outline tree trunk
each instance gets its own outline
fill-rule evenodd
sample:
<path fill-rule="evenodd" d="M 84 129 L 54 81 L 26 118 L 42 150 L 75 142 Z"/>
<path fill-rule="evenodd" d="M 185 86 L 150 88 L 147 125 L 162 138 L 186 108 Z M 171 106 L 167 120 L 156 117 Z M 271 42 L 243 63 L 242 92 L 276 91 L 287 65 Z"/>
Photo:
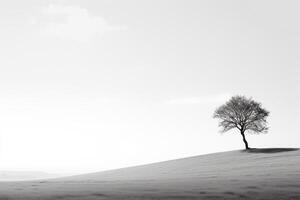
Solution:
<path fill-rule="evenodd" d="M 246 150 L 250 149 L 248 145 L 248 143 L 245 137 L 244 131 L 241 131 L 241 134 L 243 138 L 243 141 L 245 145 Z"/>

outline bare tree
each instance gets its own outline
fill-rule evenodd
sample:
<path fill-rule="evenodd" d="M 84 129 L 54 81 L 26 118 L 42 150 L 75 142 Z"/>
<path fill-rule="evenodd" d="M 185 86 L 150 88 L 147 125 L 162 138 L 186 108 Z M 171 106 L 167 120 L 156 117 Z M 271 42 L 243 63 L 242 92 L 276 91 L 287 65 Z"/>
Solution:
<path fill-rule="evenodd" d="M 245 137 L 245 133 L 246 131 L 254 133 L 260 133 L 267 132 L 268 130 L 266 118 L 270 112 L 261 107 L 261 103 L 256 102 L 250 98 L 246 98 L 245 96 L 241 96 L 237 96 L 231 97 L 231 99 L 223 105 L 216 109 L 214 113 L 213 117 L 219 119 L 219 126 L 222 127 L 221 132 L 226 132 L 232 129 L 237 128 L 242 136 L 244 144 L 246 149 L 250 149 L 247 141 Z"/>

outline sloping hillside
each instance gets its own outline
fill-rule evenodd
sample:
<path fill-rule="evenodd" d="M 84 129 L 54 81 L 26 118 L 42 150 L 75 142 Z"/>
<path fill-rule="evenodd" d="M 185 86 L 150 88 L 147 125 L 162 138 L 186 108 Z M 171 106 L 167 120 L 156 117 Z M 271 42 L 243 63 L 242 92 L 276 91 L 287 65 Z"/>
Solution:
<path fill-rule="evenodd" d="M 233 178 L 237 176 L 240 177 L 246 177 L 270 174 L 280 174 L 284 175 L 285 169 L 289 169 L 293 166 L 299 166 L 298 172 L 300 172 L 300 155 L 298 151 L 292 151 L 293 149 L 255 149 L 249 152 L 243 151 L 234 151 L 222 153 L 217 153 L 180 159 L 145 165 L 141 166 L 133 167 L 90 174 L 74 177 L 71 179 L 86 180 L 86 179 L 93 180 L 135 180 L 158 179 L 178 179 L 201 178 L 205 178 L 213 176 L 228 178 Z"/>
<path fill-rule="evenodd" d="M 169 161 L 146 165 L 77 176 L 58 179 L 38 181 L 2 183 L 0 185 L 0 197 L 8 199 L 121 199 L 220 199 L 300 199 L 300 151 L 296 149 L 254 149 L 250 151 L 235 151 L 205 155 Z"/>

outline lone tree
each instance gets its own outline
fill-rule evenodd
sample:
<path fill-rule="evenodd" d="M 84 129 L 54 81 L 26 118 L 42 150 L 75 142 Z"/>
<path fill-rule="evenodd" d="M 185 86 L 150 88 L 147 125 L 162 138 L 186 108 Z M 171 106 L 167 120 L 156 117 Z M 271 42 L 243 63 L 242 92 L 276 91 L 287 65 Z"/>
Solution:
<path fill-rule="evenodd" d="M 261 103 L 256 102 L 250 98 L 246 98 L 245 96 L 241 96 L 237 95 L 239 96 L 234 96 L 226 103 L 215 110 L 213 117 L 219 119 L 219 127 L 223 127 L 222 128 L 221 132 L 226 132 L 232 129 L 237 128 L 242 136 L 244 144 L 246 149 L 250 149 L 247 141 L 245 137 L 245 133 L 246 131 L 254 133 L 266 133 L 268 130 L 266 118 L 270 112 L 261 107 Z"/>

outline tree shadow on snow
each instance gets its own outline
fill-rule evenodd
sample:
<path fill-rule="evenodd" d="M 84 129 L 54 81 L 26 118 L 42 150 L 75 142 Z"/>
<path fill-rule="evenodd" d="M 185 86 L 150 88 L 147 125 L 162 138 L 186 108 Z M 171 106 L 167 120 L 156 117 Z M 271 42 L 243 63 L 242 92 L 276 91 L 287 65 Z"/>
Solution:
<path fill-rule="evenodd" d="M 300 150 L 297 148 L 250 148 L 252 149 L 244 150 L 243 150 L 244 152 L 255 153 L 278 153 L 282 152 L 295 151 Z"/>

